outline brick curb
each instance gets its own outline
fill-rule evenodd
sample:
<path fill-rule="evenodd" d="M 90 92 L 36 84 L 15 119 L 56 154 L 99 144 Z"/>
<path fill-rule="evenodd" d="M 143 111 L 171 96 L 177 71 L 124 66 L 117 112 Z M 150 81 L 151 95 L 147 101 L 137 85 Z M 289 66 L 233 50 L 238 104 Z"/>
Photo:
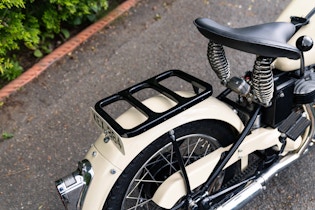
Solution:
<path fill-rule="evenodd" d="M 9 97 L 10 95 L 29 83 L 43 72 L 51 65 L 62 58 L 64 56 L 71 52 L 89 38 L 96 33 L 116 19 L 121 15 L 127 11 L 132 7 L 136 5 L 139 0 L 127 0 L 121 4 L 113 10 L 107 15 L 98 21 L 88 27 L 59 47 L 54 50 L 53 52 L 46 56 L 37 63 L 35 64 L 16 79 L 12 81 L 1 89 L 0 90 L 0 101 L 4 101 L 4 99 Z"/>

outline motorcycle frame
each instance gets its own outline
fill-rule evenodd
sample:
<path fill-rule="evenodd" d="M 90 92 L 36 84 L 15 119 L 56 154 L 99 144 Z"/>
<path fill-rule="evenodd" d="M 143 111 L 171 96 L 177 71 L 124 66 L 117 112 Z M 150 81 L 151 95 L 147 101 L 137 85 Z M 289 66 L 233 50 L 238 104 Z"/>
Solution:
<path fill-rule="evenodd" d="M 256 113 L 250 123 L 245 128 L 242 121 L 233 110 L 229 106 L 218 99 L 211 97 L 197 104 L 164 122 L 141 134 L 130 138 L 122 138 L 126 149 L 125 154 L 121 153 L 112 141 L 104 143 L 104 134 L 101 135 L 95 143 L 91 147 L 85 158 L 93 165 L 94 175 L 86 195 L 84 204 L 82 209 L 101 209 L 112 187 L 124 169 L 138 153 L 160 136 L 181 125 L 194 121 L 207 119 L 223 121 L 233 126 L 241 134 L 239 140 L 234 145 L 214 151 L 210 156 L 197 161 L 189 166 L 185 169 L 191 185 L 191 189 L 193 189 L 209 180 L 211 173 L 219 162 L 222 152 L 226 152 L 230 151 L 228 156 L 215 171 L 217 171 L 221 168 L 226 168 L 241 159 L 243 169 L 247 166 L 247 159 L 249 154 L 257 150 L 262 150 L 274 146 L 280 148 L 282 144 L 279 140 L 280 133 L 277 129 L 267 128 L 262 128 L 258 129 L 250 135 L 246 135 L 248 131 L 255 119 Z M 175 173 L 160 186 L 154 196 L 153 201 L 164 208 L 171 208 L 179 198 L 187 193 L 185 184 L 180 173 Z M 143 102 L 146 106 L 157 109 L 170 105 L 168 99 L 159 96 L 155 96 Z M 130 109 L 116 120 L 121 123 L 127 122 L 132 124 L 138 122 L 130 122 L 131 118 L 137 121 L 139 113 Z M 288 140 L 285 151 L 289 151 L 297 149 L 301 143 L 302 137 L 295 141 Z M 191 95 L 191 93 L 186 93 L 182 92 L 181 95 Z M 254 112 L 258 113 L 259 107 Z M 176 188 L 176 193 L 171 190 Z"/>
<path fill-rule="evenodd" d="M 242 168 L 246 167 L 248 155 L 255 151 L 269 148 L 274 145 L 280 150 L 282 144 L 279 140 L 280 133 L 277 129 L 269 128 L 260 128 L 248 135 L 250 129 L 254 123 L 261 108 L 259 105 L 255 108 L 249 121 L 245 127 L 243 122 L 230 106 L 220 100 L 228 92 L 224 92 L 218 98 L 210 97 L 204 100 L 148 130 L 137 135 L 127 138 L 122 137 L 121 139 L 126 149 L 124 154 L 118 150 L 115 144 L 111 141 L 105 142 L 104 139 L 106 135 L 103 133 L 91 147 L 85 157 L 90 163 L 93 169 L 93 177 L 90 182 L 84 198 L 78 206 L 82 209 L 102 209 L 111 189 L 122 172 L 135 157 L 147 146 L 163 134 L 177 127 L 190 122 L 201 120 L 216 120 L 225 122 L 235 128 L 240 134 L 239 138 L 234 144 L 224 148 L 220 148 L 204 158 L 197 161 L 182 170 L 185 170 L 192 189 L 206 182 L 205 188 L 211 184 L 218 172 L 241 159 Z M 187 194 L 187 183 L 183 182 L 183 179 L 179 172 L 169 177 L 158 189 L 153 198 L 153 201 L 163 208 L 171 208 L 179 198 Z M 170 101 L 164 97 L 155 96 L 143 102 L 147 106 L 158 110 L 162 107 L 169 107 Z M 296 0 L 287 7 L 277 21 L 287 21 L 287 17 L 299 11 L 306 11 L 300 7 L 306 7 L 308 4 L 298 4 Z M 119 117 L 116 121 L 121 123 L 138 124 L 141 117 L 138 113 L 131 109 Z M 295 141 L 288 140 L 284 153 L 298 149 L 302 142 L 306 142 L 309 137 L 309 130 L 313 130 L 313 123 L 312 128 L 307 130 L 304 135 L 300 137 Z M 281 58 L 276 60 L 273 65 L 277 68 L 289 71 L 293 68 L 299 67 L 299 62 Z M 292 38 L 293 41 L 302 34 L 307 34 L 313 29 L 314 25 L 303 28 Z M 311 57 L 315 57 L 315 51 L 305 54 L 306 65 L 310 65 Z M 227 151 L 227 155 L 220 162 L 221 154 Z M 181 94 L 189 96 L 190 93 L 182 92 Z M 172 189 L 176 189 L 175 194 Z M 198 179 L 194 178 L 198 175 Z"/>

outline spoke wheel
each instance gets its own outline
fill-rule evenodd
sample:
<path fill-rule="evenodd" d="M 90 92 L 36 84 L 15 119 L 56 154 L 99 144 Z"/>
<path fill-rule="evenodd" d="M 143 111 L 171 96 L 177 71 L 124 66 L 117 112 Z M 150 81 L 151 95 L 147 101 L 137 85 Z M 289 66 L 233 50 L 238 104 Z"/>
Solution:
<path fill-rule="evenodd" d="M 152 201 L 152 197 L 160 185 L 171 175 L 179 170 L 179 167 L 172 144 L 167 134 L 165 134 L 151 144 L 136 157 L 129 165 L 117 181 L 112 190 L 105 204 L 103 209 L 135 209 L 140 210 L 145 209 L 149 210 L 162 209 Z M 226 146 L 232 142 L 235 131 L 229 126 L 221 122 L 213 121 L 197 121 L 199 122 L 190 123 L 175 129 L 175 133 L 179 147 L 179 149 L 184 161 L 184 165 L 186 166 L 207 155 L 222 146 Z M 233 170 L 228 169 L 221 172 L 209 189 L 210 194 L 220 189 L 223 183 L 227 181 L 228 177 L 232 176 L 225 174 L 228 172 L 233 174 Z M 178 209 L 190 209 L 187 204 Z M 182 203 L 183 199 L 176 203 Z"/>

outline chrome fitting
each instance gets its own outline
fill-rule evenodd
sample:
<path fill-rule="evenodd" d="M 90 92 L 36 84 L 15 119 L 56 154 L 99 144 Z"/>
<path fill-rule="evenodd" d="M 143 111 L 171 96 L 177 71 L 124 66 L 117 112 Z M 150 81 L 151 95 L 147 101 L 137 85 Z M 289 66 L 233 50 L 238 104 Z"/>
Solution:
<path fill-rule="evenodd" d="M 87 190 L 92 179 L 94 175 L 94 173 L 92 169 L 92 167 L 89 161 L 85 159 L 85 160 L 82 161 L 78 163 L 78 169 L 67 176 L 56 181 L 55 180 L 55 185 L 62 201 L 64 205 L 67 210 L 78 210 L 82 209 L 82 207 Z"/>

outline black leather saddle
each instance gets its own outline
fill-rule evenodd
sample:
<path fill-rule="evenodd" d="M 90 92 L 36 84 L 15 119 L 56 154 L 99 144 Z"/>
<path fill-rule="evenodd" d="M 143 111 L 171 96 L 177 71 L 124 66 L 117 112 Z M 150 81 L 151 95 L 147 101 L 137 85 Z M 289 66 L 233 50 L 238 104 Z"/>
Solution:
<path fill-rule="evenodd" d="M 300 58 L 300 51 L 294 46 L 287 44 L 287 41 L 293 36 L 296 31 L 296 27 L 292 23 L 286 22 L 275 22 L 257 25 L 241 28 L 232 28 L 221 25 L 207 18 L 197 18 L 194 22 L 200 32 L 207 38 L 219 44 L 230 47 L 235 49 L 254 54 L 269 57 L 286 57 L 292 59 L 296 59 Z"/>

